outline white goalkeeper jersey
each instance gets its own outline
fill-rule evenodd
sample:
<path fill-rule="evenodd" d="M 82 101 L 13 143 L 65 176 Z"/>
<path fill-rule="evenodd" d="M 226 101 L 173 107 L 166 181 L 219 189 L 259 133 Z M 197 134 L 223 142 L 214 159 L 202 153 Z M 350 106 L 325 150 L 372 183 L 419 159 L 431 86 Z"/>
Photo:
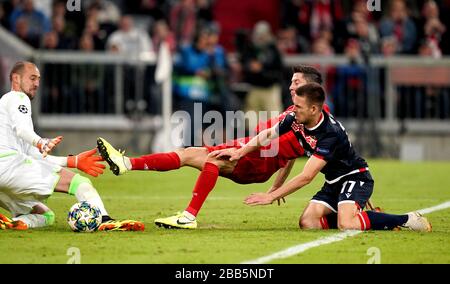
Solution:
<path fill-rule="evenodd" d="M 32 146 L 29 141 L 27 142 L 19 137 L 19 133 L 26 133 L 27 138 L 32 141 L 35 140 L 37 141 L 41 138 L 34 132 L 34 128 L 32 120 L 31 102 L 28 96 L 21 92 L 12 91 L 0 97 L 0 158 L 20 153 L 27 155 L 30 151 Z"/>

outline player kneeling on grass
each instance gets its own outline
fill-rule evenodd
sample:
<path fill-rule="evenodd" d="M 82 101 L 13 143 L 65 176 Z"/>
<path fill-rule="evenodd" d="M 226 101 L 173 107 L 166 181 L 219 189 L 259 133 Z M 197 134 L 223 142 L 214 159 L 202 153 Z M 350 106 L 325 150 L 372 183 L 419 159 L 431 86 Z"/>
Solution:
<path fill-rule="evenodd" d="M 312 199 L 299 220 L 299 224 L 302 229 L 320 229 L 329 227 L 329 217 L 337 213 L 337 227 L 342 230 L 352 229 L 357 230 L 391 230 L 397 227 L 404 227 L 417 231 L 431 231 L 431 224 L 417 212 L 413 212 L 403 215 L 395 215 L 372 211 L 362 211 L 373 191 L 374 182 L 370 174 L 368 165 L 364 159 L 357 155 L 342 124 L 322 109 L 325 98 L 325 92 L 319 84 L 311 83 L 298 88 L 294 100 L 295 110 L 277 125 L 260 133 L 240 149 L 229 149 L 221 150 L 217 157 L 228 157 L 232 161 L 238 160 L 264 145 L 277 137 L 286 133 L 294 133 L 304 148 L 309 158 L 301 173 L 279 188 L 269 193 L 255 193 L 245 198 L 245 203 L 249 205 L 267 205 L 292 193 L 310 183 L 320 171 L 324 174 L 326 182 L 322 188 Z"/>
<path fill-rule="evenodd" d="M 131 220 L 118 221 L 111 219 L 100 197 L 90 180 L 63 168 L 63 167 L 76 168 L 95 177 L 102 173 L 105 166 L 99 163 L 102 159 L 94 149 L 75 156 L 63 157 L 50 156 L 47 154 L 62 141 L 62 137 L 57 137 L 52 139 L 42 138 L 34 132 L 31 111 L 31 100 L 35 97 L 40 81 L 40 72 L 34 64 L 29 62 L 17 62 L 9 75 L 13 90 L 0 98 L 0 206 L 12 213 L 12 219 L 0 214 L 0 229 L 8 229 L 23 230 L 53 225 L 55 218 L 54 212 L 43 203 L 55 192 L 67 193 L 76 197 L 79 202 L 86 201 L 99 207 L 102 214 L 102 223 L 98 230 L 139 230 L 144 230 L 144 224 L 140 222 Z"/>

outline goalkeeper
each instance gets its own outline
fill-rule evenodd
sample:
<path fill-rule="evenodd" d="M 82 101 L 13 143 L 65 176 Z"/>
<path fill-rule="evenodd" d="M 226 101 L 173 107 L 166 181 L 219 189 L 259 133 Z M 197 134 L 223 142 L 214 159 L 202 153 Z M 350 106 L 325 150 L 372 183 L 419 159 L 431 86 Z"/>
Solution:
<path fill-rule="evenodd" d="M 61 136 L 50 139 L 41 137 L 34 132 L 31 111 L 31 100 L 35 97 L 40 81 L 40 73 L 37 67 L 31 62 L 16 62 L 10 74 L 10 79 L 12 90 L 0 98 L 0 206 L 12 213 L 12 219 L 0 214 L 0 229 L 24 230 L 52 225 L 56 219 L 53 211 L 45 205 L 45 201 L 55 192 L 60 192 L 75 196 L 79 202 L 86 201 L 100 208 L 102 215 L 102 223 L 98 230 L 112 230 L 131 231 L 144 229 L 144 224 L 140 222 L 131 220 L 119 221 L 110 218 L 99 195 L 89 179 L 65 169 L 64 167 L 75 168 L 95 177 L 102 173 L 105 166 L 101 164 L 102 158 L 96 154 L 95 148 L 75 156 L 59 157 L 47 155 L 63 140 Z"/>

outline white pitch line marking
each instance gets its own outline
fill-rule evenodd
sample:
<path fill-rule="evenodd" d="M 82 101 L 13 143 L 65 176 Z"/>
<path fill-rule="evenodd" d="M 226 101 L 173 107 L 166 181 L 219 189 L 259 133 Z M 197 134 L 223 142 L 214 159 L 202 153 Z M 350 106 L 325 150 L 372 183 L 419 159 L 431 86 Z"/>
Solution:
<path fill-rule="evenodd" d="M 279 259 L 287 258 L 304 252 L 312 248 L 327 244 L 334 243 L 359 234 L 364 231 L 348 230 L 343 232 L 332 235 L 327 237 L 323 237 L 313 241 L 297 245 L 275 253 L 252 260 L 246 261 L 240 264 L 260 264 L 267 263 L 274 260 Z M 446 209 L 450 207 L 450 201 L 431 207 L 418 210 L 416 211 L 422 214 L 426 214 L 431 213 L 437 211 Z"/>

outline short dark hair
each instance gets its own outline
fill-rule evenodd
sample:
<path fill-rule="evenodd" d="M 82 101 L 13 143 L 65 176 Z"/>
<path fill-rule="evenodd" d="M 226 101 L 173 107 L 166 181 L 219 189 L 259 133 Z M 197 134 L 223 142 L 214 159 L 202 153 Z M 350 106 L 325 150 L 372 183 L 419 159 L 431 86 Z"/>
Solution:
<path fill-rule="evenodd" d="M 26 64 L 28 62 L 24 61 L 20 61 L 15 63 L 10 73 L 10 82 L 12 82 L 12 80 L 13 74 L 17 74 L 22 75 Z"/>
<path fill-rule="evenodd" d="M 299 87 L 296 91 L 296 95 L 301 97 L 305 97 L 308 101 L 310 104 L 314 104 L 318 105 L 322 107 L 325 101 L 325 92 L 323 88 L 320 84 L 316 83 L 309 83 Z"/>
<path fill-rule="evenodd" d="M 303 74 L 303 78 L 309 83 L 315 83 L 322 84 L 323 82 L 322 78 L 322 74 L 315 68 L 311 66 L 303 65 L 297 65 L 299 66 L 294 66 L 292 69 L 293 73 L 301 73 Z"/>

